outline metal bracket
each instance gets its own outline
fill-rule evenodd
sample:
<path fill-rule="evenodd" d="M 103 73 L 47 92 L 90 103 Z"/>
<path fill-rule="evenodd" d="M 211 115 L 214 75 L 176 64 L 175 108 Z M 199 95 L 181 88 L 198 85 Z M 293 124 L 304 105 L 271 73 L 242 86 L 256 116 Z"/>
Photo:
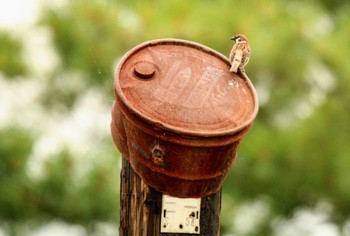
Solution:
<path fill-rule="evenodd" d="M 179 233 L 200 234 L 200 210 L 201 198 L 178 198 L 162 194 L 162 203 L 161 226 L 161 233 Z"/>

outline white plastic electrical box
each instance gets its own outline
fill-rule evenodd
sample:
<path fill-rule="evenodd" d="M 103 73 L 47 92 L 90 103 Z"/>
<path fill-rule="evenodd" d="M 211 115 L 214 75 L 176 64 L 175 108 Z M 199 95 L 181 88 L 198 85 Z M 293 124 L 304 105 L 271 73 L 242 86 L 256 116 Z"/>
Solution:
<path fill-rule="evenodd" d="M 163 194 L 162 199 L 161 229 L 161 233 L 183 233 L 200 234 L 200 210 L 201 198 L 178 198 L 170 196 Z"/>

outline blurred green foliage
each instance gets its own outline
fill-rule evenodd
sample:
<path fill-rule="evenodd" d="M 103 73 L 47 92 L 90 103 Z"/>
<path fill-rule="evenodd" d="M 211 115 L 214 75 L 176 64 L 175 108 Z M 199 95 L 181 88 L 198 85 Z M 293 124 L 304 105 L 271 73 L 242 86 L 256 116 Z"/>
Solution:
<path fill-rule="evenodd" d="M 23 49 L 20 41 L 13 37 L 5 31 L 0 31 L 0 71 L 4 73 L 6 76 L 11 77 L 15 76 L 24 75 L 27 71 L 26 65 L 23 59 L 21 54 Z"/>
<path fill-rule="evenodd" d="M 100 221 L 117 220 L 118 204 L 116 194 L 117 186 L 113 185 L 117 182 L 111 178 L 116 176 L 110 171 L 111 165 L 97 167 L 90 172 L 85 181 L 75 182 L 73 176 L 73 158 L 68 150 L 63 150 L 56 159 L 53 157 L 47 164 L 46 168 L 50 173 L 47 177 L 35 185 L 37 192 L 42 195 L 38 196 L 37 208 L 47 217 L 59 217 L 69 222 L 87 225 Z M 114 161 L 113 165 L 118 165 Z"/>
<path fill-rule="evenodd" d="M 63 106 L 70 110 L 87 88 L 96 87 L 106 94 L 113 102 L 113 70 L 119 58 L 131 48 L 146 40 L 170 37 L 186 39 L 201 43 L 227 55 L 232 47 L 231 36 L 239 32 L 248 35 L 252 49 L 251 59 L 245 70 L 257 89 L 261 102 L 258 116 L 251 131 L 242 143 L 237 160 L 223 186 L 223 191 L 234 203 L 232 207 L 256 199 L 264 199 L 272 208 L 266 220 L 249 235 L 272 235 L 271 221 L 278 216 L 291 216 L 295 210 L 305 206 L 314 206 L 320 201 L 330 202 L 334 208 L 332 219 L 341 226 L 350 216 L 350 147 L 348 143 L 350 136 L 349 116 L 350 102 L 350 68 L 348 63 L 350 32 L 350 4 L 346 1 L 287 1 L 283 0 L 267 1 L 194 0 L 190 1 L 162 0 L 144 1 L 133 0 L 115 1 L 70 1 L 64 9 L 53 9 L 48 6 L 39 24 L 49 28 L 53 35 L 53 44 L 62 61 L 61 67 L 50 77 L 46 96 L 42 99 L 48 110 L 56 106 Z M 26 131 L 11 127 L 11 131 L 0 132 L 1 151 L 0 219 L 15 221 L 34 217 L 34 214 L 51 218 L 59 217 L 68 221 L 88 225 L 95 221 L 117 221 L 118 202 L 109 175 L 115 168 L 104 166 L 92 171 L 84 185 L 77 186 L 71 178 L 71 153 L 65 149 L 47 164 L 48 175 L 44 180 L 34 183 L 25 175 L 25 164 L 34 140 Z M 25 73 L 25 67 L 19 58 L 17 41 L 0 34 L 0 70 L 9 76 Z M 68 71 L 81 73 L 85 81 L 72 89 L 62 89 L 62 74 Z M 229 220 L 222 220 L 222 232 L 234 231 Z M 223 208 L 223 214 L 229 213 Z M 230 215 L 222 215 L 223 219 Z"/>
<path fill-rule="evenodd" d="M 26 164 L 27 156 L 30 154 L 32 145 L 34 140 L 28 132 L 15 127 L 10 127 L 0 133 L 0 141 L 1 139 L 0 152 L 1 159 L 0 166 L 0 214 L 1 218 L 13 221 L 24 219 L 32 216 L 35 211 L 35 207 L 30 204 L 27 197 L 31 190 L 30 188 L 31 184 L 26 174 Z"/>
<path fill-rule="evenodd" d="M 45 168 L 47 172 L 46 177 L 36 181 L 29 177 L 27 173 L 28 158 L 32 150 L 34 139 L 27 130 L 16 127 L 10 127 L 0 133 L 0 154 L 1 158 L 0 167 L 0 220 L 5 220 L 10 224 L 10 228 L 18 222 L 29 220 L 35 222 L 44 222 L 50 219 L 59 218 L 68 222 L 81 224 L 93 231 L 95 223 L 106 221 L 118 221 L 118 208 L 119 210 L 118 195 L 117 176 L 116 169 L 118 164 L 116 159 L 102 166 L 97 166 L 89 172 L 84 181 L 74 181 L 74 174 L 73 170 L 74 158 L 68 150 L 63 150 L 55 156 L 51 156 L 47 162 Z M 12 229 L 11 235 L 17 235 L 16 229 Z"/>

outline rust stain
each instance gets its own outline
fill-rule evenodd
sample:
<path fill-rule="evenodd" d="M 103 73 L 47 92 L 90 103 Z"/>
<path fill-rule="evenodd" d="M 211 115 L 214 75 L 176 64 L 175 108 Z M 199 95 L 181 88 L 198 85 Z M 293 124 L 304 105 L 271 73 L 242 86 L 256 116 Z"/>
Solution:
<path fill-rule="evenodd" d="M 204 46 L 188 41 L 172 39 L 163 39 L 146 42 L 134 48 L 125 55 L 117 68 L 114 88 L 116 101 L 113 106 L 111 129 L 113 139 L 116 145 L 123 155 L 130 163 L 135 172 L 149 185 L 159 191 L 177 197 L 202 197 L 216 192 L 221 186 L 236 156 L 239 143 L 249 130 L 258 110 L 258 103 L 255 89 L 245 74 L 229 73 L 230 62 L 224 56 Z"/>

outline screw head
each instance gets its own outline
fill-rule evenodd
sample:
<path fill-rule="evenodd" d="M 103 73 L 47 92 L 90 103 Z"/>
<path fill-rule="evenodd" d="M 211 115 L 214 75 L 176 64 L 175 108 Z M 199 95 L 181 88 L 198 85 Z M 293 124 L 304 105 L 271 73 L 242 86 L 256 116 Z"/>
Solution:
<path fill-rule="evenodd" d="M 153 77 L 155 74 L 156 70 L 155 65 L 149 62 L 139 62 L 135 65 L 134 70 L 134 72 L 137 77 L 141 79 L 149 79 Z"/>

